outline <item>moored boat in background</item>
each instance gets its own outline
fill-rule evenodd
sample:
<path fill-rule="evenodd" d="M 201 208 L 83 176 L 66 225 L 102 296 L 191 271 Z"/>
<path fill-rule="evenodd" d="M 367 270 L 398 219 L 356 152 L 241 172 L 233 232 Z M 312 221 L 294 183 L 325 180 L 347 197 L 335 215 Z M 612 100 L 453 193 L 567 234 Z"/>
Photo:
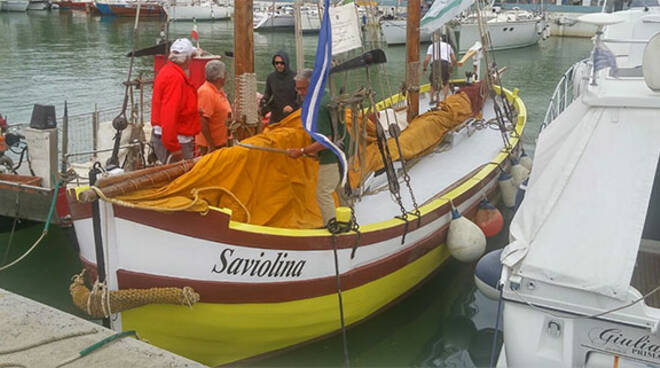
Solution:
<path fill-rule="evenodd" d="M 29 4 L 29 0 L 2 0 L 0 3 L 0 10 L 8 12 L 23 12 L 27 11 Z"/>
<path fill-rule="evenodd" d="M 176 21 L 192 20 L 194 19 L 198 21 L 217 20 L 223 20 L 230 19 L 233 13 L 233 7 L 228 4 L 219 5 L 212 1 L 195 3 L 191 2 L 171 1 L 163 4 L 163 9 L 167 15 L 168 19 Z"/>

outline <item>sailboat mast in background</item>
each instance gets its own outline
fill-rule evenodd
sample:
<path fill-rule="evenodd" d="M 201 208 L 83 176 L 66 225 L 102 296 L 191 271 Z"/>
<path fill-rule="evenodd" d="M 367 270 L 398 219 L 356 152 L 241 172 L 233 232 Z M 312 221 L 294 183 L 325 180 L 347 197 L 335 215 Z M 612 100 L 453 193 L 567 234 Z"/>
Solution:
<path fill-rule="evenodd" d="M 419 53 L 420 31 L 420 0 L 408 0 L 407 7 L 407 14 L 406 41 L 406 61 L 407 66 L 406 73 L 406 83 L 408 95 L 408 112 L 407 119 L 409 123 L 419 112 Z"/>

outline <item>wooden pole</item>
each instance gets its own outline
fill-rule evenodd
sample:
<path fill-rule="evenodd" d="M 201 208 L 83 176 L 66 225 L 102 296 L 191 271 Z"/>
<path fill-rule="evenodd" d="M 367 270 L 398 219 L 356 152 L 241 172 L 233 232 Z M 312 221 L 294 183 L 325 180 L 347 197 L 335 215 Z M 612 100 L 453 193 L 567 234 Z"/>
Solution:
<path fill-rule="evenodd" d="M 247 73 L 254 73 L 254 62 L 253 23 L 253 0 L 234 1 L 235 12 L 234 10 L 234 34 L 235 76 L 238 77 L 242 74 Z M 240 89 L 237 83 L 235 91 L 239 91 Z"/>
<path fill-rule="evenodd" d="M 407 36 L 406 41 L 406 59 L 407 63 L 406 76 L 408 91 L 408 101 L 409 101 L 407 118 L 409 122 L 419 114 L 419 53 L 420 31 L 420 0 L 408 0 L 407 9 L 408 14 L 406 32 Z"/>

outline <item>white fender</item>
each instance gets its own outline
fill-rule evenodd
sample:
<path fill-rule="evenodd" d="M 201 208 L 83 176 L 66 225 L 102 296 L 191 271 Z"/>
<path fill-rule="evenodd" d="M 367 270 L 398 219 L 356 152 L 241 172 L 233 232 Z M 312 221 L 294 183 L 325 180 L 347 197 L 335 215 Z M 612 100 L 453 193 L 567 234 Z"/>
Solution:
<path fill-rule="evenodd" d="M 513 186 L 517 189 L 522 182 L 529 176 L 530 170 L 523 166 L 515 158 L 512 162 L 511 170 L 512 182 Z"/>
<path fill-rule="evenodd" d="M 484 253 L 486 246 L 486 237 L 480 228 L 471 221 L 460 215 L 459 211 L 453 208 L 452 213 L 453 218 L 450 224 L 447 237 L 447 245 L 451 255 L 460 261 L 465 262 L 471 262 L 476 260 Z"/>
<path fill-rule="evenodd" d="M 520 156 L 519 160 L 520 164 L 528 170 L 531 171 L 533 163 L 533 162 L 532 158 L 528 155 L 527 155 L 525 151 L 523 150 Z"/>
<path fill-rule="evenodd" d="M 515 198 L 517 187 L 512 184 L 512 176 L 508 173 L 502 172 L 498 179 L 498 185 L 502 195 L 502 200 L 505 206 L 511 208 L 515 207 Z"/>

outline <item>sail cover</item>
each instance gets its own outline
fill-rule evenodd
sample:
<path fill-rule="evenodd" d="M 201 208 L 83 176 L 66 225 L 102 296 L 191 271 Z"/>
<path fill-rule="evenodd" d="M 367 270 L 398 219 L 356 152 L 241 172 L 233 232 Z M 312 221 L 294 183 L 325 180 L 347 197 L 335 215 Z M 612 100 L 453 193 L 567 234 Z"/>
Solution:
<path fill-rule="evenodd" d="M 654 109 L 625 109 L 614 107 L 589 107 L 580 102 L 574 102 L 539 136 L 533 169 L 525 199 L 512 221 L 510 231 L 513 242 L 507 246 L 502 256 L 503 263 L 508 266 L 519 264 L 519 275 L 556 285 L 585 290 L 622 300 L 626 298 L 632 275 L 648 207 L 657 163 L 660 155 L 660 129 Z"/>
<path fill-rule="evenodd" d="M 420 27 L 433 31 L 437 30 L 449 21 L 471 6 L 474 2 L 470 0 L 435 0 L 420 22 Z"/>

